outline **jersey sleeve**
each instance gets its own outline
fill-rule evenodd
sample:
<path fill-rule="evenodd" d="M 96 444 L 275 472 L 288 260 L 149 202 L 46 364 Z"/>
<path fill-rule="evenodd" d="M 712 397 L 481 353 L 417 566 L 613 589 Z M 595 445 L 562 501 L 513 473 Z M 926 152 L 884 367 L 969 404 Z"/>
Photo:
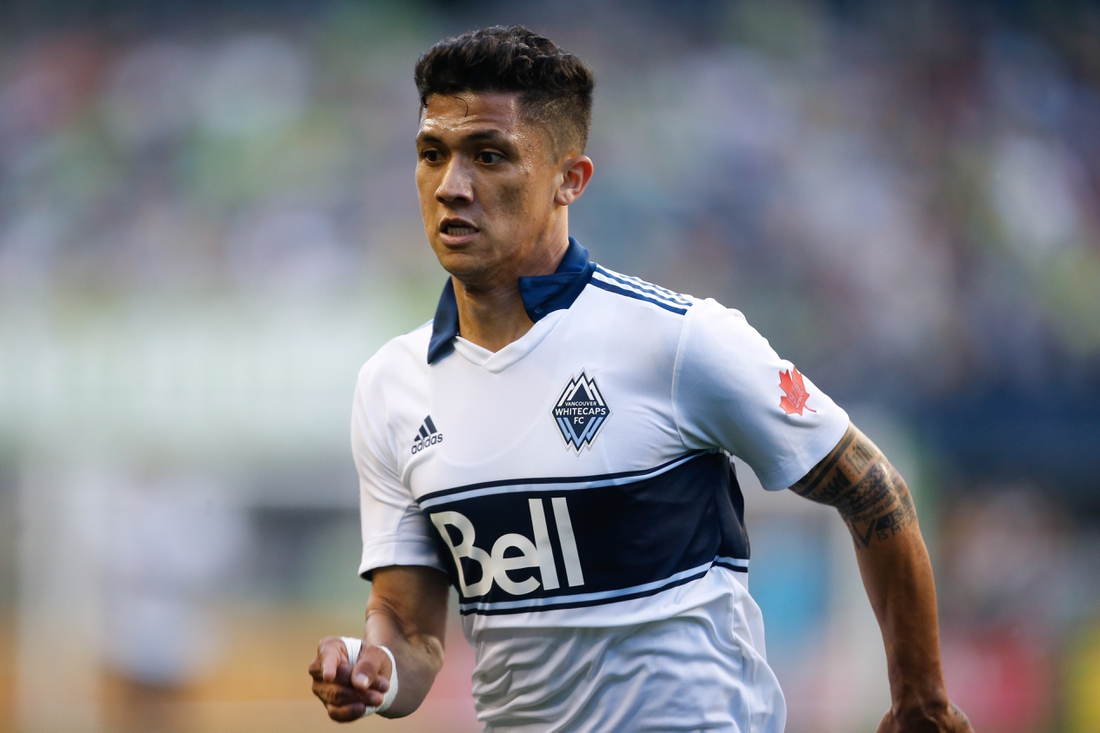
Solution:
<path fill-rule="evenodd" d="M 360 374 L 353 403 L 352 428 L 352 450 L 359 477 L 363 549 L 359 573 L 368 580 L 374 569 L 390 566 L 430 566 L 446 572 L 438 552 L 427 520 L 415 502 L 411 493 L 402 483 L 385 419 L 387 410 L 381 383 L 372 363 L 368 362 Z"/>
<path fill-rule="evenodd" d="M 747 462 L 767 490 L 785 489 L 799 480 L 836 446 L 849 426 L 849 416 L 790 362 L 780 358 L 765 338 L 749 325 L 741 313 L 709 300 L 696 302 L 688 312 L 681 335 L 671 396 L 681 437 L 689 449 L 723 449 Z"/>

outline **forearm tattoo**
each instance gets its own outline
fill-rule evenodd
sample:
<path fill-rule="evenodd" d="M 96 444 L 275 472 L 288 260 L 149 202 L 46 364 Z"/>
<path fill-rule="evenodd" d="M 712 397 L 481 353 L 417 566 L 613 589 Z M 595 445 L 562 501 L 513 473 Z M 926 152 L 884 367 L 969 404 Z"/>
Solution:
<path fill-rule="evenodd" d="M 803 479 L 791 487 L 796 493 L 811 500 L 836 507 L 849 528 L 858 546 L 867 547 L 876 541 L 885 541 L 903 531 L 916 520 L 916 511 L 905 482 L 879 449 L 854 426 L 850 428 L 836 448 Z"/>

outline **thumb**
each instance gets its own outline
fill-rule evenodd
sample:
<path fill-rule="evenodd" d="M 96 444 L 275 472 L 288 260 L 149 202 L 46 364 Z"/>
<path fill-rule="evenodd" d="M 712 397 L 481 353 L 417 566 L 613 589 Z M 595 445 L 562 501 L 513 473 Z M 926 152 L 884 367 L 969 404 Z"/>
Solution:
<path fill-rule="evenodd" d="M 389 680 L 392 675 L 392 665 L 389 657 L 383 650 L 376 646 L 363 646 L 358 659 L 352 670 L 352 684 L 357 688 L 364 690 L 372 688 L 384 693 L 389 690 L 390 684 Z"/>

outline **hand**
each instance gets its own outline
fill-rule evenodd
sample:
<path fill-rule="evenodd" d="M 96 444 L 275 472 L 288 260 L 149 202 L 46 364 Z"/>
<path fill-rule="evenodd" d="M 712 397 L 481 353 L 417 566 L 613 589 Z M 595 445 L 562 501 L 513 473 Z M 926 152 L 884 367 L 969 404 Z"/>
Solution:
<path fill-rule="evenodd" d="M 348 659 L 346 646 L 339 637 L 332 636 L 323 638 L 318 646 L 317 655 L 309 666 L 309 672 L 313 680 L 312 691 L 324 704 L 330 718 L 340 722 L 347 722 L 363 717 L 368 706 L 375 707 L 382 703 L 384 693 L 388 690 L 392 667 L 388 656 L 376 647 L 364 645 L 354 666 Z"/>
<path fill-rule="evenodd" d="M 890 711 L 885 714 L 876 733 L 975 733 L 966 716 L 954 703 L 949 703 L 938 715 L 923 710 L 907 711 Z"/>

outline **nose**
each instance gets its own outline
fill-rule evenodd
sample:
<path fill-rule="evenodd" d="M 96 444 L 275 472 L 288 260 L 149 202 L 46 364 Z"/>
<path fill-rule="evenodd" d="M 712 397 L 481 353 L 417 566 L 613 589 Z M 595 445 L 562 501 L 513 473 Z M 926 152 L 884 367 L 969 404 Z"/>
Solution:
<path fill-rule="evenodd" d="M 474 197 L 471 167 L 459 156 L 453 156 L 444 169 L 435 194 L 437 200 L 442 203 L 471 203 Z"/>

